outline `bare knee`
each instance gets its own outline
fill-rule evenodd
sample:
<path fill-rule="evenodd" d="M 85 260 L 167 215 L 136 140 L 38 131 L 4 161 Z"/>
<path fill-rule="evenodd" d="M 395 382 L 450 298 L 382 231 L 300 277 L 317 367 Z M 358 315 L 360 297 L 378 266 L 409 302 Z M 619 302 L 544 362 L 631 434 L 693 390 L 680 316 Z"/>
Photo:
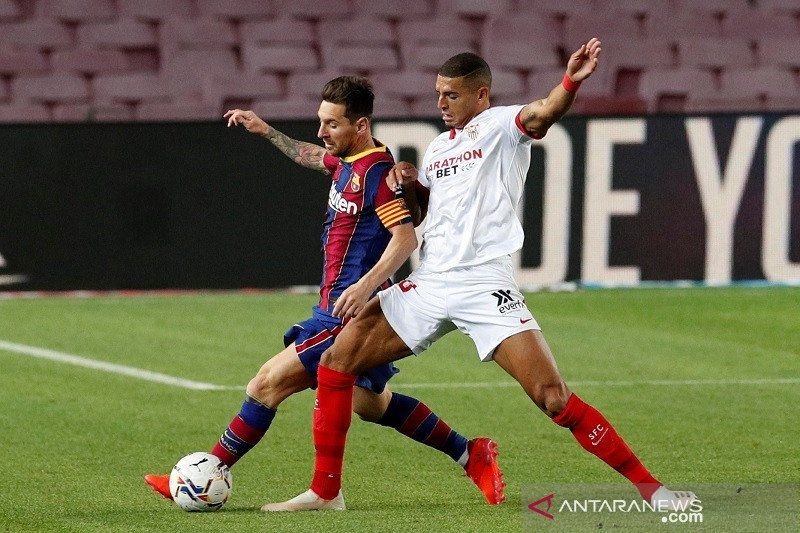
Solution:
<path fill-rule="evenodd" d="M 559 380 L 556 382 L 542 383 L 538 383 L 533 386 L 533 390 L 529 395 L 536 405 L 546 414 L 551 418 L 562 412 L 566 405 L 570 392 L 563 380 Z"/>
<path fill-rule="evenodd" d="M 297 380 L 289 379 L 283 379 L 276 370 L 269 366 L 269 364 L 265 364 L 250 381 L 246 388 L 247 395 L 255 399 L 266 406 L 272 408 L 277 408 L 279 404 L 294 393 L 304 390 L 308 385 Z"/>
<path fill-rule="evenodd" d="M 376 423 L 380 421 L 387 409 L 392 396 L 392 394 L 387 387 L 380 394 L 358 387 L 354 388 L 353 407 L 353 411 L 364 421 Z"/>

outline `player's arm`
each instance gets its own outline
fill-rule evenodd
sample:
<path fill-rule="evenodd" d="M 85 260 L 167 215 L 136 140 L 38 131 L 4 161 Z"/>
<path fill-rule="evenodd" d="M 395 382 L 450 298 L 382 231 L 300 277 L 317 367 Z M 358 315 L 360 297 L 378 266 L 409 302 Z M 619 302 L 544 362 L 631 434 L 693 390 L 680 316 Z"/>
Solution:
<path fill-rule="evenodd" d="M 407 213 L 405 221 L 387 229 L 392 235 L 387 247 L 378 261 L 360 280 L 344 290 L 334 305 L 333 315 L 342 318 L 358 315 L 376 289 L 398 270 L 408 259 L 417 247 L 418 243 L 414 227 Z"/>
<path fill-rule="evenodd" d="M 419 226 L 426 216 L 427 210 L 429 193 L 427 189 L 417 181 L 418 170 L 410 163 L 400 161 L 390 171 L 386 178 L 387 184 L 393 191 L 400 185 L 402 188 L 407 207 L 411 215 L 414 227 Z"/>
<path fill-rule="evenodd" d="M 330 173 L 324 164 L 323 159 L 326 152 L 323 147 L 310 143 L 296 140 L 289 137 L 272 127 L 250 110 L 233 109 L 226 112 L 224 117 L 228 119 L 228 127 L 242 125 L 250 132 L 258 135 L 268 140 L 282 152 L 297 163 L 307 168 L 328 174 Z"/>
<path fill-rule="evenodd" d="M 545 99 L 537 100 L 530 103 L 521 110 L 519 117 L 521 123 L 525 129 L 534 139 L 543 137 L 551 125 L 560 119 L 567 111 L 574 101 L 579 84 L 591 75 L 597 66 L 602 43 L 596 38 L 592 38 L 589 42 L 583 45 L 574 53 L 570 56 L 563 82 L 556 86 Z"/>

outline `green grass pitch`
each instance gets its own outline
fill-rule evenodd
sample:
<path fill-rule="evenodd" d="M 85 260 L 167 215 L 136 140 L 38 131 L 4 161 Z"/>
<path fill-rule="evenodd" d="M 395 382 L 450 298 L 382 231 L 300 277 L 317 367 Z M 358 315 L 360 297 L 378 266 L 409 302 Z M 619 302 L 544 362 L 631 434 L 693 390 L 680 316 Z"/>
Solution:
<path fill-rule="evenodd" d="M 300 393 L 283 404 L 266 438 L 233 469 L 234 494 L 222 512 L 191 515 L 154 496 L 141 480 L 145 472 L 167 472 L 179 457 L 191 451 L 209 450 L 243 400 L 243 390 L 193 391 L 0 350 L 0 446 L 5 470 L 0 517 L 1 531 L 519 531 L 523 523 L 522 486 L 533 483 L 628 483 L 576 445 L 569 433 L 548 421 L 516 386 L 473 386 L 511 381 L 494 363 L 479 363 L 470 340 L 453 332 L 423 355 L 398 362 L 401 372 L 392 382 L 392 389 L 419 397 L 455 428 L 468 436 L 487 434 L 498 440 L 507 483 L 508 502 L 491 508 L 449 458 L 385 428 L 354 420 L 349 438 L 344 481 L 348 512 L 264 515 L 257 510 L 263 502 L 289 498 L 307 487 L 313 461 L 310 414 L 313 392 Z M 528 294 L 528 304 L 544 329 L 566 381 L 588 401 L 602 409 L 657 477 L 677 488 L 694 483 L 800 483 L 800 449 L 797 408 L 800 399 L 800 288 L 766 289 L 615 290 Z M 0 300 L 0 339 L 221 385 L 243 386 L 266 358 L 280 350 L 285 327 L 307 316 L 315 297 L 279 294 L 77 299 Z M 738 383 L 735 381 L 791 377 L 788 382 Z M 451 384 L 446 387 L 419 387 L 431 383 Z"/>

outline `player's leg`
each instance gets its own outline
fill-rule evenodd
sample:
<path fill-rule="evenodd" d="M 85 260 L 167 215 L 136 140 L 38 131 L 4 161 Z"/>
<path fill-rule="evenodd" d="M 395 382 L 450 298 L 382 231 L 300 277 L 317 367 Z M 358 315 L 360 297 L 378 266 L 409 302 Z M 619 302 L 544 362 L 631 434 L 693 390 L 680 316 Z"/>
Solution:
<path fill-rule="evenodd" d="M 585 450 L 599 458 L 633 483 L 645 500 L 652 502 L 663 499 L 674 500 L 673 495 L 648 470 L 601 412 L 570 391 L 562 379 L 550 349 L 541 332 L 537 330 L 527 330 L 504 339 L 494 352 L 494 360 L 508 373 L 517 380 L 534 403 L 557 424 L 570 430 L 577 441 Z"/>
<path fill-rule="evenodd" d="M 317 396 L 313 413 L 313 434 L 316 453 L 313 479 L 309 490 L 285 502 L 264 504 L 261 509 L 268 512 L 330 509 L 341 510 L 345 508 L 341 490 L 341 476 L 346 436 L 350 426 L 353 406 L 354 386 L 360 372 L 397 360 L 410 353 L 409 348 L 397 336 L 383 317 L 378 298 L 373 298 L 365 307 L 336 337 L 332 346 L 324 352 L 317 370 Z"/>
<path fill-rule="evenodd" d="M 465 472 L 481 491 L 489 504 L 494 505 L 505 500 L 503 475 L 497 460 L 497 444 L 487 437 L 479 437 L 469 440 L 453 429 L 419 400 L 396 392 L 392 392 L 386 387 L 379 393 L 360 387 L 355 387 L 353 410 L 364 420 L 393 428 L 400 433 L 412 439 L 445 453 L 463 468 Z"/>
<path fill-rule="evenodd" d="M 312 385 L 312 379 L 299 359 L 294 342 L 282 351 L 265 362 L 246 387 L 247 396 L 239 412 L 232 420 L 211 452 L 231 467 L 263 438 L 270 426 L 280 404 L 291 395 L 306 389 Z"/>
<path fill-rule="evenodd" d="M 311 385 L 311 378 L 302 364 L 292 343 L 282 351 L 268 360 L 248 384 L 246 390 L 247 396 L 241 407 L 210 452 L 231 467 L 263 438 L 275 416 L 278 405 L 291 394 L 304 390 Z M 152 489 L 167 499 L 172 499 L 169 488 L 169 474 L 146 474 L 145 481 Z"/>

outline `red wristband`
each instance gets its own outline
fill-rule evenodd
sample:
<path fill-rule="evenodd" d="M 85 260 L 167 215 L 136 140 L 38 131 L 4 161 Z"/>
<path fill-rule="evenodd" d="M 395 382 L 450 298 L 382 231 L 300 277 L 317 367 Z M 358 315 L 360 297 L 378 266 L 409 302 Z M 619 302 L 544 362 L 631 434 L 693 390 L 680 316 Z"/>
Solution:
<path fill-rule="evenodd" d="M 566 72 L 562 80 L 562 85 L 564 89 L 568 92 L 573 93 L 577 91 L 580 86 L 581 82 L 574 82 Z"/>

